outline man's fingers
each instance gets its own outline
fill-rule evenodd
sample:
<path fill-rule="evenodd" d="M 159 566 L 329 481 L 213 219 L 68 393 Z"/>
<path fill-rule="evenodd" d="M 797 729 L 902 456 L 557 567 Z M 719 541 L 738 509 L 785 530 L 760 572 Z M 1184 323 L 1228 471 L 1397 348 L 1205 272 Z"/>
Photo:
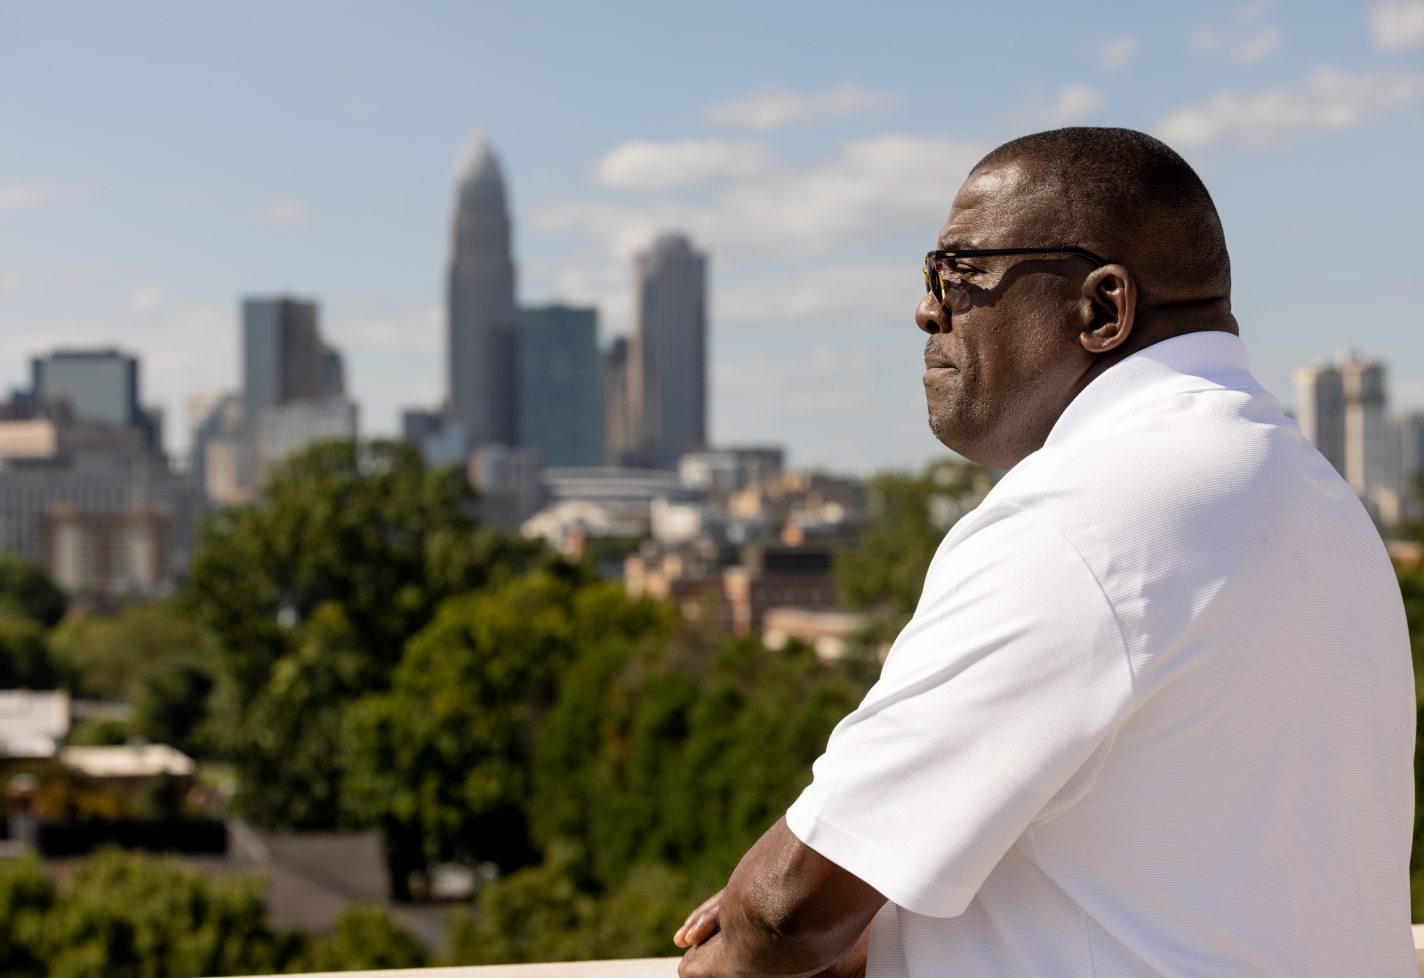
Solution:
<path fill-rule="evenodd" d="M 702 943 L 718 930 L 719 923 L 717 914 L 715 910 L 692 918 L 680 928 L 674 937 L 674 942 L 677 946 L 684 947 L 694 946 Z"/>
<path fill-rule="evenodd" d="M 691 913 L 683 924 L 674 935 L 674 944 L 680 947 L 687 947 L 702 943 L 718 929 L 718 912 L 724 889 L 710 897 Z"/>

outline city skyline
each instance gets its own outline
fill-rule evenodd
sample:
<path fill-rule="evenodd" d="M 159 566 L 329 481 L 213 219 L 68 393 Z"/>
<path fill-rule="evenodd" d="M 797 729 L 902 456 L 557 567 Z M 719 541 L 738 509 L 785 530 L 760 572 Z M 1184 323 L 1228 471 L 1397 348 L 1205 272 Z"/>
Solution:
<path fill-rule="evenodd" d="M 750 32 L 739 13 L 613 11 L 430 8 L 424 18 L 399 17 L 372 4 L 344 7 L 335 44 L 313 47 L 298 40 L 334 22 L 322 3 L 283 14 L 290 30 L 271 35 L 276 6 L 202 12 L 161 4 L 76 18 L 46 8 L 9 6 L 0 16 L 0 107 L 12 135 L 0 174 L 0 384 L 21 386 L 29 357 L 57 347 L 122 347 L 142 354 L 151 398 L 164 407 L 168 448 L 182 448 L 188 393 L 237 387 L 236 302 L 241 295 L 283 292 L 317 297 L 371 434 L 395 433 L 397 409 L 444 395 L 443 300 L 452 160 L 469 132 L 489 131 L 503 154 L 521 306 L 561 302 L 598 308 L 605 343 L 632 330 L 632 255 L 666 231 L 682 230 L 710 254 L 710 440 L 786 443 L 794 464 L 852 470 L 913 465 L 943 451 L 927 433 L 918 381 L 919 341 L 909 319 L 920 289 L 918 265 L 963 174 L 988 147 L 1023 132 L 1069 123 L 1126 125 L 1163 135 L 1198 167 L 1221 208 L 1235 265 L 1236 308 L 1257 375 L 1289 404 L 1292 368 L 1349 346 L 1389 363 L 1397 408 L 1424 406 L 1424 332 L 1418 330 L 1421 198 L 1413 172 L 1424 131 L 1424 38 L 1415 1 L 1311 6 L 1219 3 L 1167 10 L 1108 3 L 1092 25 L 1051 4 L 1028 4 L 1015 15 L 1015 47 L 957 52 L 953 94 L 925 95 L 923 65 L 905 56 L 905 27 L 923 12 L 894 4 L 871 23 L 833 5 L 811 24 L 789 11 L 767 11 Z M 1343 242 L 1364 242 L 1350 288 L 1323 289 L 1318 265 Z M 992 12 L 958 10 L 958 29 L 982 33 L 1002 25 Z M 525 85 L 507 84 L 538 52 L 543 69 Z M 745 53 L 734 65 L 713 57 L 721 41 Z M 259 36 L 267 53 L 260 73 L 245 55 Z M 84 79 L 112 78 L 99 92 Z"/>

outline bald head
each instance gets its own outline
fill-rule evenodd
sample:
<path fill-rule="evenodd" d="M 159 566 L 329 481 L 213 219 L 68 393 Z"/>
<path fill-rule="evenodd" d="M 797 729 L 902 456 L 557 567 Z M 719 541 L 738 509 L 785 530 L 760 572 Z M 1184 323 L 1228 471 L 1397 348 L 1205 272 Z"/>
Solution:
<path fill-rule="evenodd" d="M 999 183 L 1010 185 L 1021 206 L 1034 212 L 1038 233 L 1053 234 L 1053 240 L 1034 241 L 1034 245 L 1071 244 L 1089 248 L 1106 260 L 1128 266 L 1137 277 L 1144 305 L 1169 305 L 1230 298 L 1230 264 L 1222 226 L 1211 196 L 1193 169 L 1166 144 L 1144 133 L 1121 128 L 1071 127 L 1022 137 L 998 147 L 977 164 L 972 173 L 995 171 Z"/>

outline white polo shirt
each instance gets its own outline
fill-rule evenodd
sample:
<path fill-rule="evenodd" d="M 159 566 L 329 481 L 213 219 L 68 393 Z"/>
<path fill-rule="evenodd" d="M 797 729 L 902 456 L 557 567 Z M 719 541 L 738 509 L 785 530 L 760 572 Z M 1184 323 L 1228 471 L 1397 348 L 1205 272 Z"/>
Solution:
<path fill-rule="evenodd" d="M 1178 336 L 1132 356 L 1095 379 L 1068 407 L 1043 448 L 1020 463 L 947 535 L 930 566 L 920 604 L 863 703 L 835 729 L 810 785 L 786 815 L 794 835 L 889 898 L 872 927 L 869 978 L 1184 976 L 1416 976 L 1407 875 L 1414 807 L 1415 695 L 1402 600 L 1381 540 L 1351 490 L 1251 375 L 1243 343 L 1227 333 Z"/>

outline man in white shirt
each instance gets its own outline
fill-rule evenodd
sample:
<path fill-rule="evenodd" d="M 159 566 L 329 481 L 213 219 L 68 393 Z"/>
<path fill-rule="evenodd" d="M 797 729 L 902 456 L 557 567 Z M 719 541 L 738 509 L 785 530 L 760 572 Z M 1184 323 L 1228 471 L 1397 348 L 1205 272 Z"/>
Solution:
<path fill-rule="evenodd" d="M 1415 976 L 1407 872 L 1413 816 L 1414 690 L 1402 602 L 1381 542 L 1358 499 L 1252 376 L 1230 307 L 1230 265 L 1217 212 L 1196 173 L 1162 142 L 1131 130 L 1076 128 L 1032 135 L 1000 147 L 972 171 L 927 262 L 928 293 L 915 316 L 927 333 L 925 384 L 932 430 L 944 444 L 972 460 L 1010 470 L 976 511 L 962 519 L 939 546 L 916 611 L 863 703 L 836 728 L 805 792 L 743 859 L 728 884 L 679 930 L 683 978 L 736 975 L 931 978 L 954 976 Z"/>

